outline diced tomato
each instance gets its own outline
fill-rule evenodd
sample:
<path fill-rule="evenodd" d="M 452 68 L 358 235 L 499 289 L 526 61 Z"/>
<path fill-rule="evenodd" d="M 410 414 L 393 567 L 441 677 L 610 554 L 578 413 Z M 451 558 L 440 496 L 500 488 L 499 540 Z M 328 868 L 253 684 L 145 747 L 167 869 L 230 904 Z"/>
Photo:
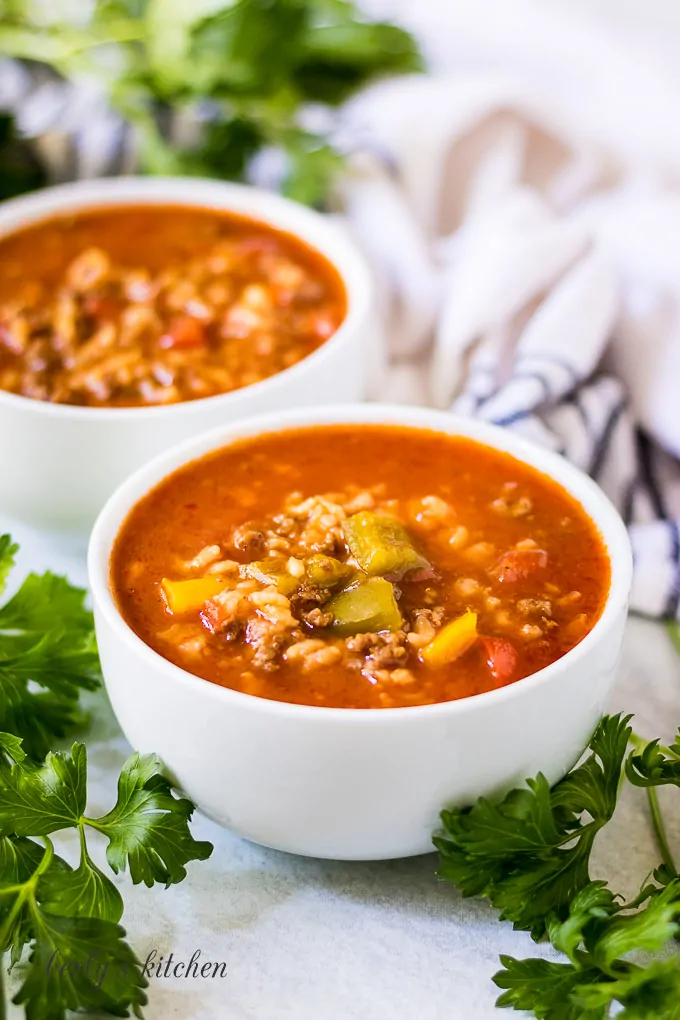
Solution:
<path fill-rule="evenodd" d="M 518 657 L 515 649 L 511 642 L 504 638 L 490 637 L 482 637 L 480 641 L 487 665 L 493 677 L 501 683 L 506 683 L 513 679 L 517 666 Z"/>
<path fill-rule="evenodd" d="M 206 335 L 204 327 L 200 321 L 190 315 L 183 315 L 173 320 L 167 333 L 161 337 L 159 343 L 161 347 L 168 349 L 185 349 L 197 347 L 204 345 L 206 340 Z"/>
<path fill-rule="evenodd" d="M 502 583 L 514 584 L 527 580 L 546 568 L 548 559 L 547 551 L 540 549 L 525 549 L 506 552 L 490 571 L 492 576 Z"/>
<path fill-rule="evenodd" d="M 218 633 L 224 624 L 226 619 L 224 607 L 219 601 L 212 599 L 205 604 L 199 615 L 202 623 L 205 628 L 213 634 Z"/>
<path fill-rule="evenodd" d="M 240 611 L 248 608 L 247 595 L 236 593 L 229 590 L 224 591 L 206 602 L 199 615 L 203 626 L 210 632 L 215 634 L 220 632 L 230 624 L 236 623 Z"/>
<path fill-rule="evenodd" d="M 110 320 L 116 317 L 120 311 L 120 302 L 114 298 L 92 294 L 86 296 L 83 303 L 85 312 L 90 316 L 98 320 L 105 321 Z"/>
<path fill-rule="evenodd" d="M 274 253 L 280 251 L 280 246 L 276 237 L 264 235 L 254 235 L 241 238 L 237 243 L 237 248 L 240 254 L 246 255 L 264 253 Z"/>

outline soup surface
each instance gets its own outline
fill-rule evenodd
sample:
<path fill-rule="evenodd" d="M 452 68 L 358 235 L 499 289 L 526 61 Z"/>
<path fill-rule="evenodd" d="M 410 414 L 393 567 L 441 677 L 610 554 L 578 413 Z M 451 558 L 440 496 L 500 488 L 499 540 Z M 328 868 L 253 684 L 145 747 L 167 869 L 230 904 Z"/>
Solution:
<path fill-rule="evenodd" d="M 346 297 L 340 276 L 327 260 L 294 237 L 229 213 L 182 206 L 134 205 L 59 216 L 0 239 L 0 389 L 40 400 L 88 406 L 139 406 L 168 404 L 216 395 L 258 382 L 291 366 L 314 351 L 335 332 L 346 314 Z"/>
<path fill-rule="evenodd" d="M 412 706 L 463 698 L 517 681 L 559 658 L 586 635 L 600 615 L 610 586 L 610 563 L 598 531 L 574 499 L 547 477 L 511 457 L 467 439 L 410 428 L 362 425 L 314 427 L 245 440 L 190 464 L 163 482 L 134 508 L 121 528 L 112 556 L 112 588 L 125 619 L 145 642 L 172 662 L 212 682 L 265 698 L 321 706 L 364 708 Z"/>

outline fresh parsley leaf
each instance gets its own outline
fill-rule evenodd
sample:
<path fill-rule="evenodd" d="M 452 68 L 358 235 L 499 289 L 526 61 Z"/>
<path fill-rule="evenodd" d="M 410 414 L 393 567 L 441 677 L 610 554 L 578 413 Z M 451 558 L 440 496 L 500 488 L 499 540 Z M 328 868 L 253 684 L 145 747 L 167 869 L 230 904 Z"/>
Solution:
<path fill-rule="evenodd" d="M 539 1020 L 604 1020 L 607 1014 L 604 1004 L 589 1011 L 575 1002 L 572 997 L 582 983 L 596 981 L 600 975 L 597 970 L 578 970 L 572 963 L 559 963 L 542 959 L 518 960 L 503 954 L 500 959 L 504 968 L 493 977 L 494 983 L 505 992 L 497 999 L 497 1006 L 532 1011 Z"/>
<path fill-rule="evenodd" d="M 31 943 L 28 973 L 14 1001 L 26 1005 L 26 1020 L 64 1020 L 67 1009 L 86 1007 L 105 1009 L 119 1016 L 127 1016 L 130 1005 L 139 1017 L 139 1007 L 147 1001 L 141 990 L 145 985 L 140 963 L 123 939 L 125 932 L 116 923 L 122 912 L 122 900 L 114 886 L 89 859 L 83 840 L 81 862 L 75 871 L 55 853 L 51 841 L 46 837 L 44 847 L 26 837 L 0 837 L 0 953 L 11 949 L 12 964 L 20 961 L 25 944 Z"/>
<path fill-rule="evenodd" d="M 18 591 L 0 610 L 0 631 L 7 632 L 12 631 L 44 633 L 51 629 L 74 633 L 79 632 L 90 633 L 92 629 L 92 615 L 84 606 L 86 591 L 72 585 L 64 578 L 47 571 L 44 575 L 29 574 Z"/>
<path fill-rule="evenodd" d="M 339 173 L 342 165 L 342 159 L 332 147 L 323 143 L 317 136 L 303 131 L 292 131 L 287 133 L 284 142 L 288 160 L 288 165 L 283 184 L 283 191 L 288 197 L 308 205 L 316 205 L 322 200 L 329 181 Z"/>
<path fill-rule="evenodd" d="M 593 883 L 574 898 L 568 919 L 560 925 L 553 925 L 550 935 L 552 944 L 571 958 L 569 963 L 556 963 L 540 959 L 516 960 L 510 957 L 501 957 L 504 969 L 494 976 L 494 982 L 504 990 L 496 1005 L 531 1010 L 539 1020 L 598 1020 L 609 1017 L 611 1005 L 625 1010 L 619 1016 L 646 1018 L 677 1017 L 680 968 L 677 960 L 652 962 L 643 968 L 630 959 L 633 953 L 660 951 L 679 929 L 676 919 L 680 916 L 680 881 L 673 885 L 655 889 L 644 909 L 629 913 L 617 905 L 603 882 Z"/>
<path fill-rule="evenodd" d="M 310 5 L 306 0 L 241 0 L 237 3 L 223 5 L 222 9 L 192 26 L 188 57 L 194 68 L 193 74 L 185 73 L 185 82 L 199 93 L 230 94 L 263 98 L 274 94 L 287 87 L 291 69 L 295 67 L 301 53 L 309 21 Z"/>
<path fill-rule="evenodd" d="M 615 973 L 618 959 L 634 952 L 654 952 L 660 950 L 680 929 L 677 920 L 680 916 L 680 880 L 676 880 L 652 894 L 644 908 L 632 913 L 622 912 L 598 925 L 593 938 L 589 940 L 587 934 L 584 941 L 594 961 L 601 970 L 610 974 Z"/>
<path fill-rule="evenodd" d="M 587 931 L 590 945 L 590 937 L 600 925 L 621 908 L 604 881 L 595 881 L 584 887 L 571 902 L 567 919 L 561 922 L 553 915 L 548 921 L 548 935 L 553 946 L 564 954 L 573 962 L 577 963 L 579 959 L 579 950 Z"/>
<path fill-rule="evenodd" d="M 264 136 L 256 121 L 244 115 L 237 115 L 225 121 L 215 121 L 207 124 L 201 145 L 185 153 L 175 153 L 178 164 L 178 170 L 186 174 L 199 176 L 218 177 L 240 180 L 245 176 L 249 163 L 264 143 Z"/>
<path fill-rule="evenodd" d="M 352 5 L 346 5 L 345 15 L 333 23 L 321 18 L 312 26 L 305 37 L 303 54 L 294 72 L 294 79 L 302 94 L 313 101 L 336 105 L 346 100 L 362 85 L 368 76 L 377 77 L 392 73 L 408 73 L 422 70 L 422 60 L 412 36 L 392 24 L 366 22 L 357 18 Z"/>
<path fill-rule="evenodd" d="M 24 838 L 0 837 L 0 960 L 4 952 L 11 950 L 13 962 L 18 960 L 24 946 L 32 937 L 30 919 L 25 911 L 17 910 L 13 891 L 16 886 L 26 884 L 39 866 L 45 854 L 45 848 L 32 840 Z"/>
<path fill-rule="evenodd" d="M 629 718 L 604 717 L 592 738 L 589 757 L 551 790 L 544 775 L 527 781 L 527 789 L 513 790 L 498 804 L 482 798 L 471 809 L 443 811 L 443 829 L 433 838 L 440 855 L 439 876 L 457 885 L 464 895 L 483 895 L 501 911 L 501 919 L 511 920 L 516 928 L 529 930 L 536 939 L 545 935 L 550 915 L 564 921 L 573 897 L 590 883 L 589 862 L 596 833 L 608 822 L 614 812 L 623 763 L 630 734 Z"/>
<path fill-rule="evenodd" d="M 14 566 L 15 556 L 18 550 L 18 545 L 12 542 L 12 537 L 8 534 L 0 535 L 0 595 L 4 592 L 6 585 L 8 576 Z"/>
<path fill-rule="evenodd" d="M 626 764 L 626 777 L 634 785 L 640 787 L 657 787 L 663 785 L 671 785 L 680 786 L 680 730 L 673 745 L 666 749 L 661 749 L 659 740 L 651 741 L 640 751 L 631 754 Z"/>
<path fill-rule="evenodd" d="M 24 946 L 34 938 L 34 933 L 31 914 L 27 904 L 33 885 L 45 871 L 44 878 L 70 874 L 72 870 L 65 860 L 53 853 L 51 846 L 47 849 L 33 840 L 23 837 L 0 837 L 0 931 L 5 932 L 0 938 L 0 955 L 9 948 L 12 964 L 19 962 Z M 22 886 L 28 895 L 25 901 L 17 903 L 17 886 Z"/>
<path fill-rule="evenodd" d="M 623 763 L 631 736 L 630 716 L 604 716 L 595 731 L 589 745 L 592 753 L 554 788 L 553 803 L 561 814 L 564 825 L 575 824 L 575 817 L 585 811 L 604 824 L 613 815 L 617 801 Z"/>
<path fill-rule="evenodd" d="M 185 864 L 190 861 L 206 859 L 212 851 L 211 843 L 193 840 L 188 825 L 194 808 L 190 801 L 173 796 L 169 781 L 162 773 L 162 765 L 156 755 L 140 755 L 136 752 L 126 762 L 119 778 L 117 803 L 109 813 L 97 819 L 86 819 L 87 823 L 105 834 L 109 839 L 107 858 L 112 870 L 117 873 L 128 866 L 133 883 L 143 882 L 148 886 L 161 881 L 167 886 L 183 880 L 186 875 Z"/>
<path fill-rule="evenodd" d="M 41 766 L 24 757 L 20 743 L 10 735 L 0 735 L 0 836 L 44 836 L 66 828 L 77 828 L 81 836 L 81 865 L 69 878 L 73 897 L 91 896 L 95 887 L 102 887 L 102 876 L 88 858 L 85 840 L 85 826 L 95 828 L 108 837 L 107 860 L 116 873 L 128 867 L 134 883 L 143 882 L 149 886 L 158 881 L 168 885 L 182 881 L 186 876 L 185 864 L 192 860 L 207 858 L 212 851 L 212 844 L 193 840 L 188 825 L 194 809 L 191 801 L 174 795 L 157 756 L 133 754 L 124 765 L 119 778 L 117 802 L 111 811 L 98 818 L 85 817 L 87 786 L 87 756 L 84 744 L 74 743 L 70 752 L 49 753 Z M 93 909 L 91 916 L 112 917 L 116 895 L 106 888 L 103 895 L 112 902 L 100 913 Z"/>
<path fill-rule="evenodd" d="M 81 691 L 95 689 L 100 681 L 100 670 L 91 614 L 84 606 L 86 591 L 73 586 L 65 579 L 48 572 L 43 575 L 30 574 L 13 597 L 0 608 L 0 729 L 23 737 L 25 751 L 38 761 L 44 757 L 55 738 L 62 737 L 85 721 L 78 701 Z M 4 535 L 0 542 L 0 581 L 10 569 L 15 548 Z"/>
<path fill-rule="evenodd" d="M 65 870 L 52 869 L 42 878 L 40 891 L 43 907 L 51 913 L 66 917 L 84 917 L 97 918 L 114 922 L 120 921 L 124 907 L 122 896 L 116 886 L 94 863 L 89 856 L 83 843 L 80 861 L 77 868 Z"/>
<path fill-rule="evenodd" d="M 33 758 L 38 759 L 46 753 L 46 748 L 56 739 L 66 736 L 75 729 L 80 728 L 87 722 L 87 717 L 75 699 L 68 698 L 46 691 L 26 691 L 26 685 L 0 669 L 0 689 L 4 698 L 4 703 L 0 701 L 0 725 L 22 733 Z"/>
<path fill-rule="evenodd" d="M 502 992 L 497 1006 L 531 1011 L 538 1020 L 680 1020 L 680 959 L 658 957 L 680 933 L 680 877 L 675 869 L 656 800 L 649 798 L 663 863 L 633 901 L 626 904 L 601 881 L 590 881 L 587 871 L 594 836 L 611 817 L 616 805 L 627 747 L 631 738 L 636 748 L 625 763 L 625 774 L 633 783 L 653 793 L 658 785 L 677 784 L 680 755 L 680 735 L 671 748 L 661 748 L 656 740 L 648 744 L 632 734 L 627 716 L 602 719 L 589 745 L 591 753 L 551 791 L 542 776 L 527 782 L 527 788 L 513 791 L 497 805 L 483 799 L 467 812 L 443 812 L 444 830 L 435 839 L 442 855 L 441 873 L 461 886 L 464 894 L 485 894 L 516 927 L 529 927 L 535 937 L 547 935 L 553 947 L 566 957 L 566 962 L 501 956 L 503 968 L 493 979 Z"/>
<path fill-rule="evenodd" d="M 66 828 L 77 827 L 85 810 L 87 771 L 86 751 L 83 744 L 74 743 L 70 752 L 49 753 L 41 766 L 22 759 L 12 766 L 0 769 L 0 835 L 41 836 Z"/>
<path fill-rule="evenodd" d="M 16 882 L 7 881 L 7 877 L 0 872 L 0 954 L 10 948 L 13 962 L 20 958 L 24 945 L 32 940 L 35 934 L 31 909 L 40 877 L 51 867 L 69 867 L 62 860 L 56 857 L 51 841 L 46 838 L 44 848 L 28 840 L 5 837 L 3 841 L 3 862 L 10 877 L 13 873 L 17 878 Z"/>
<path fill-rule="evenodd" d="M 26 757 L 22 744 L 22 740 L 11 733 L 0 731 L 0 766 L 5 765 L 10 765 L 24 761 Z"/>
<path fill-rule="evenodd" d="M 25 979 L 13 1001 L 26 1007 L 26 1020 L 65 1020 L 67 1010 L 85 1009 L 102 1010 L 124 1017 L 129 1016 L 129 1008 L 138 1017 L 142 1017 L 141 1008 L 148 1001 L 144 989 L 148 983 L 142 973 L 141 965 L 125 940 L 125 931 L 120 925 L 97 918 L 56 916 L 44 910 L 35 900 L 31 906 L 35 931 L 35 941 L 29 957 L 29 968 Z"/>
<path fill-rule="evenodd" d="M 18 739 L 0 732 L 0 955 L 9 949 L 13 963 L 18 961 L 26 944 L 30 945 L 28 973 L 13 1001 L 25 1006 L 27 1020 L 64 1020 L 68 1009 L 106 1010 L 120 1016 L 141 1015 L 146 984 L 140 963 L 124 939 L 125 932 L 118 924 L 123 912 L 123 899 L 113 882 L 95 864 L 88 853 L 86 834 L 89 825 L 109 837 L 108 858 L 114 872 L 129 867 L 134 881 L 170 883 L 184 879 L 188 860 L 207 858 L 213 845 L 193 840 L 187 824 L 194 809 L 190 801 L 175 797 L 155 755 L 133 755 L 124 766 L 118 784 L 118 801 L 111 812 L 99 819 L 86 818 L 87 766 L 85 746 L 76 742 L 69 752 L 50 753 L 42 765 L 27 758 Z M 48 834 L 68 828 L 78 829 L 81 859 L 75 869 L 56 854 Z M 30 837 L 42 837 L 44 847 Z"/>
<path fill-rule="evenodd" d="M 675 960 L 654 960 L 643 967 L 621 962 L 622 975 L 614 980 L 601 980 L 587 984 L 583 982 L 573 994 L 573 999 L 582 1011 L 580 1015 L 590 1016 L 590 1011 L 604 1010 L 603 1016 L 616 1016 L 617 1020 L 680 1020 L 680 967 Z M 610 1011 L 610 1006 L 615 1006 L 615 1014 Z"/>
<path fill-rule="evenodd" d="M 0 886 L 7 884 L 12 885 L 25 882 L 35 870 L 44 853 L 44 847 L 32 840 L 25 837 L 12 837 L 2 836 L 0 840 Z"/>
<path fill-rule="evenodd" d="M 118 922 L 123 914 L 123 900 L 112 880 L 97 867 L 87 851 L 86 827 L 98 828 L 109 838 L 108 857 L 115 871 L 129 867 L 134 881 L 173 883 L 184 879 L 188 860 L 207 858 L 213 845 L 193 840 L 188 825 L 194 808 L 190 801 L 174 796 L 157 757 L 132 755 L 120 775 L 116 807 L 100 819 L 86 819 L 87 759 L 84 744 L 74 743 L 69 752 L 48 752 L 43 762 L 34 760 L 48 743 L 80 718 L 78 699 L 80 691 L 97 685 L 98 665 L 91 616 L 84 606 L 84 593 L 54 575 L 30 575 L 13 598 L 0 608 L 0 966 L 4 952 L 15 965 L 30 945 L 26 976 L 13 1002 L 25 1006 L 26 1020 L 64 1020 L 70 1010 L 104 1010 L 119 1016 L 139 1015 L 146 1001 L 144 973 Z M 75 869 L 55 853 L 49 834 L 69 828 L 79 831 L 80 859 Z M 8 537 L 0 537 L 0 590 L 4 586 L 16 550 Z M 0 968 L 0 1017 L 5 1014 L 2 972 Z"/>

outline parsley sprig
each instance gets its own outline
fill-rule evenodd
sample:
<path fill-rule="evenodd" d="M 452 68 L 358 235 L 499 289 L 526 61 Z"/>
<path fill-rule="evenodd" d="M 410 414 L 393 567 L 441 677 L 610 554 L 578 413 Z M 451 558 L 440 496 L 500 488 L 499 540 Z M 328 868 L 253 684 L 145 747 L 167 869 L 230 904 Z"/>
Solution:
<path fill-rule="evenodd" d="M 563 962 L 501 956 L 502 969 L 492 979 L 503 992 L 496 1005 L 530 1011 L 540 1020 L 605 1020 L 614 1016 L 629 1020 L 680 1020 L 680 959 L 668 952 L 669 942 L 680 933 L 680 881 L 660 817 L 656 789 L 666 785 L 680 787 L 680 733 L 670 748 L 643 741 L 631 732 L 630 717 L 604 716 L 590 742 L 588 756 L 552 789 L 541 774 L 497 803 L 482 799 L 469 809 L 443 812 L 443 830 L 434 837 L 441 856 L 440 876 L 456 884 L 465 896 L 483 896 L 500 910 L 500 919 L 511 921 L 515 928 L 530 931 L 535 940 L 546 938 L 567 960 Z M 591 879 L 589 864 L 595 836 L 613 815 L 623 777 L 634 785 L 647 788 L 663 862 L 632 903 L 626 903 L 603 882 Z"/>
<path fill-rule="evenodd" d="M 206 859 L 212 851 L 211 843 L 193 840 L 188 825 L 194 807 L 189 801 L 175 796 L 156 756 L 133 754 L 123 766 L 118 783 L 118 799 L 110 812 L 94 819 L 85 815 L 87 791 L 87 759 L 85 745 L 75 742 L 69 752 L 49 753 L 42 765 L 28 760 L 17 737 L 0 732 L 0 953 L 9 951 L 14 962 L 20 959 L 25 946 L 30 944 L 29 969 L 14 1001 L 25 1004 L 28 1020 L 59 1020 L 67 1009 L 87 1007 L 107 1010 L 126 1017 L 130 1007 L 137 1016 L 146 1001 L 141 965 L 125 940 L 125 931 L 119 924 L 123 911 L 122 896 L 109 877 L 95 865 L 88 851 L 87 830 L 96 829 L 108 839 L 107 859 L 114 873 L 128 868 L 133 882 L 172 884 L 184 880 L 188 861 Z M 76 869 L 56 854 L 50 836 L 67 828 L 79 831 L 80 859 Z"/>
<path fill-rule="evenodd" d="M 23 737 L 25 751 L 31 758 L 42 759 L 55 741 L 84 723 L 85 717 L 79 705 L 80 693 L 96 689 L 100 681 L 100 669 L 91 614 L 84 606 L 85 592 L 71 585 L 66 579 L 48 572 L 42 575 L 29 574 L 13 597 L 0 607 L 0 730 Z M 0 540 L 0 596 L 4 591 L 18 549 L 9 535 L 1 535 Z"/>
<path fill-rule="evenodd" d="M 193 838 L 188 826 L 195 806 L 189 801 L 175 795 L 156 755 L 132 754 L 119 775 L 116 802 L 108 813 L 96 816 L 87 815 L 87 753 L 83 743 L 74 743 L 69 751 L 47 752 L 48 745 L 84 719 L 78 700 L 82 691 L 94 689 L 99 681 L 99 667 L 91 615 L 84 607 L 85 592 L 49 573 L 28 576 L 15 595 L 0 608 L 0 1019 L 5 1017 L 2 963 L 6 953 L 12 966 L 20 963 L 25 972 L 14 1002 L 24 1006 L 27 1020 L 64 1020 L 68 1009 L 105 1010 L 118 1016 L 141 1015 L 147 985 L 142 966 L 124 937 L 122 895 L 109 876 L 92 861 L 87 836 L 94 830 L 107 840 L 106 858 L 113 873 L 129 870 L 133 883 L 172 885 L 185 879 L 187 863 L 208 858 L 213 845 Z M 53 837 L 66 830 L 77 831 L 80 857 L 75 868 L 56 852 Z M 0 536 L 0 594 L 5 589 L 17 549 L 8 535 Z"/>

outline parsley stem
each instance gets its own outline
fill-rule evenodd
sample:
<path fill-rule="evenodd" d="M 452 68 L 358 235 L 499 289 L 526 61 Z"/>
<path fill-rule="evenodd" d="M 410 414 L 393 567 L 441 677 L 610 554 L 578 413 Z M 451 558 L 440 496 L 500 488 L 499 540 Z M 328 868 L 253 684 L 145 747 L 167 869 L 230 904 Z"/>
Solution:
<path fill-rule="evenodd" d="M 679 874 L 668 842 L 658 797 L 658 790 L 654 787 L 647 787 L 647 793 L 651 816 L 657 843 L 663 862 L 671 871 L 675 875 Z"/>
<path fill-rule="evenodd" d="M 671 620 L 667 622 L 667 631 L 672 642 L 677 652 L 680 654 L 680 624 L 675 621 Z"/>
<path fill-rule="evenodd" d="M 48 837 L 44 837 L 45 851 L 35 871 L 25 883 L 15 886 L 18 894 L 7 914 L 3 925 L 0 929 L 0 947 L 5 946 L 8 942 L 14 922 L 21 911 L 25 902 L 34 898 L 35 891 L 39 877 L 48 869 L 54 857 L 54 851 L 52 842 Z"/>
<path fill-rule="evenodd" d="M 32 877 L 21 889 L 14 902 L 6 915 L 5 922 L 0 930 L 0 946 L 6 946 L 9 940 L 15 920 L 21 911 L 26 900 L 30 897 L 32 889 Z"/>
<path fill-rule="evenodd" d="M 33 876 L 21 889 L 10 909 L 6 917 L 5 922 L 0 930 L 0 947 L 8 945 L 14 924 L 25 903 L 31 896 L 33 889 Z M 6 1020 L 6 1005 L 4 989 L 4 965 L 5 955 L 0 948 L 0 1020 Z"/>
<path fill-rule="evenodd" d="M 668 841 L 656 787 L 648 786 L 646 790 L 657 845 L 664 863 L 671 870 L 674 875 L 678 874 L 677 868 Z M 634 732 L 631 731 L 630 742 L 638 753 L 642 752 L 649 742 Z M 675 624 L 676 635 L 672 635 L 680 653 L 680 632 Z M 659 744 L 659 751 L 668 756 L 672 756 L 672 752 L 666 747 Z"/>
<path fill-rule="evenodd" d="M 0 952 L 0 1020 L 6 1020 L 6 1004 L 4 988 L 4 966 L 5 954 Z"/>

